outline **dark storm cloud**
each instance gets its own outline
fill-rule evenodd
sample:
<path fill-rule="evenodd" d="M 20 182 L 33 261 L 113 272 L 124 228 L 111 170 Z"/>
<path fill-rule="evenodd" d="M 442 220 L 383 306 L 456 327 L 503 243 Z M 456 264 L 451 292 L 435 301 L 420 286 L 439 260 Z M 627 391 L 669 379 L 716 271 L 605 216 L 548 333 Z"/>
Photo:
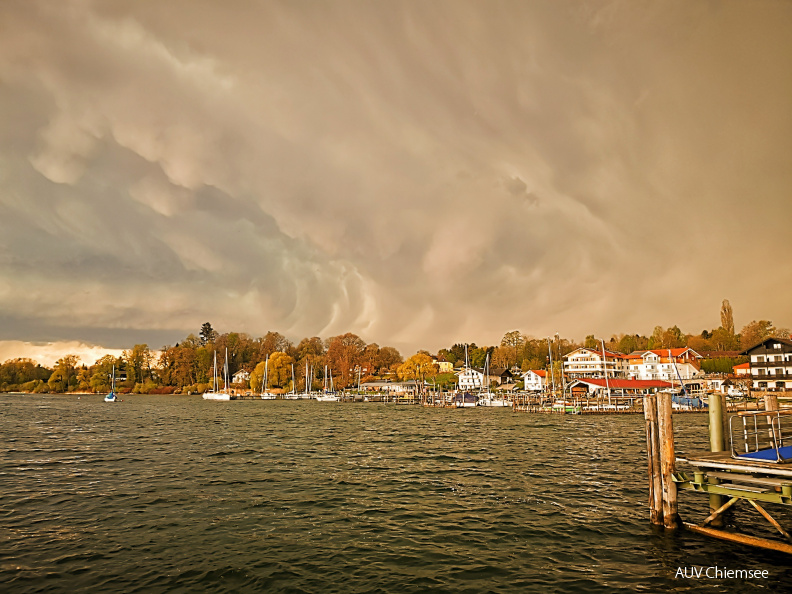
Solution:
<path fill-rule="evenodd" d="M 352 331 L 383 344 L 435 348 L 463 339 L 491 342 L 513 327 L 533 334 L 650 330 L 653 324 L 713 324 L 721 298 L 730 297 L 738 316 L 790 319 L 785 291 L 754 291 L 753 286 L 771 274 L 777 286 L 790 288 L 792 273 L 757 258 L 769 236 L 788 251 L 792 144 L 792 7 L 786 2 L 688 2 L 241 2 L 228 9 L 214 2 L 74 2 L 5 2 L 0 11 L 0 267 L 0 311 L 9 326 L 4 336 L 35 341 L 48 334 L 91 341 L 152 330 L 150 343 L 196 330 L 203 321 L 256 334 L 273 328 L 294 337 Z M 742 269 L 739 283 L 727 274 Z"/>

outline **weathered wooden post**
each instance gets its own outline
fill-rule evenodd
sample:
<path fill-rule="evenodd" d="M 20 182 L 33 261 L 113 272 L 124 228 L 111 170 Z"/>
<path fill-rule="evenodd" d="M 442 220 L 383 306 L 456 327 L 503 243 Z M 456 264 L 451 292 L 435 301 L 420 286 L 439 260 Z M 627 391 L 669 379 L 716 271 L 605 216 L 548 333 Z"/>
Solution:
<path fill-rule="evenodd" d="M 717 393 L 712 393 L 709 397 L 708 411 L 709 415 L 709 430 L 710 450 L 713 452 L 721 452 L 726 450 L 726 433 L 724 432 L 725 422 L 725 396 Z M 725 502 L 724 496 L 710 493 L 709 497 L 710 515 L 721 508 Z M 711 523 L 715 527 L 723 527 L 724 523 L 723 514 L 717 514 Z M 707 481 L 711 484 L 717 484 L 720 482 L 717 478 L 712 478 Z"/>
<path fill-rule="evenodd" d="M 663 509 L 663 524 L 666 529 L 675 530 L 678 526 L 678 516 L 677 489 L 672 477 L 675 467 L 675 458 L 671 393 L 657 393 L 657 402 L 658 431 L 660 446 L 660 463 L 662 479 Z"/>
<path fill-rule="evenodd" d="M 653 395 L 648 395 L 643 397 L 643 404 L 646 427 L 649 491 L 650 520 L 652 524 L 663 525 L 662 486 L 661 475 L 657 413 L 657 403 Z"/>
<path fill-rule="evenodd" d="M 766 392 L 765 391 L 764 398 L 765 411 L 771 412 L 779 410 L 778 399 L 777 395 Z"/>

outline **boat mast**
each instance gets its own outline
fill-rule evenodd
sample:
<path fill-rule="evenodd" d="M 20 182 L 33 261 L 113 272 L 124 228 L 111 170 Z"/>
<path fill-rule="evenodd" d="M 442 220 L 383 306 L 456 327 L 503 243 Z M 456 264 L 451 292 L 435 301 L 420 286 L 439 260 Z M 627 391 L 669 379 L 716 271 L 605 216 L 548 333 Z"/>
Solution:
<path fill-rule="evenodd" d="M 228 391 L 229 380 L 228 373 L 229 375 L 228 357 L 227 346 L 225 350 L 224 371 L 224 392 Z"/>
<path fill-rule="evenodd" d="M 268 354 L 265 361 L 265 366 L 264 383 L 265 389 L 268 388 L 268 366 L 269 354 Z"/>
<path fill-rule="evenodd" d="M 558 352 L 558 360 L 560 365 L 560 369 L 562 385 L 562 398 L 566 398 L 566 389 L 565 374 L 564 376 L 562 357 L 560 351 L 560 338 L 558 333 L 555 334 L 557 344 Z"/>
<path fill-rule="evenodd" d="M 291 394 L 296 394 L 295 378 L 294 369 L 294 365 L 292 362 L 291 367 L 292 385 Z"/>
<path fill-rule="evenodd" d="M 213 392 L 217 393 L 219 388 L 218 381 L 217 366 L 216 349 L 214 352 L 213 375 Z"/>
<path fill-rule="evenodd" d="M 609 387 L 607 367 L 607 361 L 605 353 L 604 342 L 603 338 L 601 340 L 602 351 L 603 357 L 603 364 L 605 379 L 608 398 L 608 403 L 610 407 L 611 404 L 611 392 Z"/>
<path fill-rule="evenodd" d="M 688 398 L 688 394 L 686 388 L 676 365 L 675 360 L 672 356 L 671 349 L 668 349 L 669 359 L 677 375 L 680 382 L 683 393 Z M 672 381 L 672 389 L 673 387 L 673 379 Z"/>
<path fill-rule="evenodd" d="M 551 340 L 549 336 L 547 339 L 548 344 L 549 362 L 549 368 L 551 376 L 551 382 L 552 392 L 553 398 L 555 395 L 555 385 L 554 381 L 553 362 L 552 357 Z"/>

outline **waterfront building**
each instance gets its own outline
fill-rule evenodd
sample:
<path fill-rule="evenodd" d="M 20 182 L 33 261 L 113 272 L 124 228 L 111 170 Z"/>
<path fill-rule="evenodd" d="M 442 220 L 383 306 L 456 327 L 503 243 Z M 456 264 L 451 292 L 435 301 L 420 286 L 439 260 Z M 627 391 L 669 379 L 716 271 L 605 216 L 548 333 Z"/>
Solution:
<path fill-rule="evenodd" d="M 547 385 L 547 372 L 544 370 L 527 370 L 522 376 L 524 383 L 524 389 L 527 391 L 531 391 L 540 392 L 545 390 Z"/>
<path fill-rule="evenodd" d="M 468 367 L 457 372 L 458 380 L 458 389 L 463 391 L 468 390 L 477 390 L 484 386 L 484 373 L 483 369 Z"/>
<path fill-rule="evenodd" d="M 512 372 L 508 368 L 492 367 L 485 379 L 485 385 L 491 385 L 493 382 L 500 386 L 501 385 L 511 383 L 513 376 Z"/>
<path fill-rule="evenodd" d="M 750 362 L 745 363 L 733 366 L 733 374 L 738 377 L 745 376 L 750 376 L 751 373 L 750 368 Z"/>
<path fill-rule="evenodd" d="M 569 386 L 569 391 L 573 398 L 585 398 L 594 396 L 605 397 L 609 392 L 613 395 L 631 396 L 636 397 L 655 393 L 659 390 L 672 388 L 672 383 L 660 380 L 642 380 L 618 378 L 614 379 L 596 378 L 582 378 L 572 382 Z"/>
<path fill-rule="evenodd" d="M 702 374 L 699 360 L 703 357 L 688 347 L 683 348 L 646 350 L 642 351 L 636 351 L 625 356 L 627 364 L 627 379 L 676 381 L 680 378 L 687 380 Z"/>
<path fill-rule="evenodd" d="M 770 337 L 740 353 L 750 357 L 750 372 L 751 382 L 754 389 L 774 391 L 792 389 L 792 340 L 781 338 Z"/>
<path fill-rule="evenodd" d="M 584 347 L 575 350 L 564 356 L 564 373 L 570 378 L 587 378 L 604 377 L 607 370 L 607 376 L 617 378 L 625 376 L 626 366 L 625 354 L 606 350 L 600 350 Z"/>

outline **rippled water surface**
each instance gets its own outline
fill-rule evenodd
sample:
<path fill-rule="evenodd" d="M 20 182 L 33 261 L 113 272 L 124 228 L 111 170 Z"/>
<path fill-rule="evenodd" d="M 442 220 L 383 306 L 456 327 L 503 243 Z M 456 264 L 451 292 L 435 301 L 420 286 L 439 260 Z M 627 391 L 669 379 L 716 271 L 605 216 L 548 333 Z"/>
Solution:
<path fill-rule="evenodd" d="M 210 402 L 196 397 L 128 396 L 119 404 L 104 404 L 99 396 L 45 395 L 0 395 L 0 424 L 4 446 L 0 454 L 0 590 L 14 592 L 83 590 L 108 592 L 215 591 L 350 592 L 533 592 L 688 591 L 714 585 L 725 591 L 789 591 L 792 585 L 791 557 L 749 549 L 685 533 L 666 535 L 651 528 L 648 521 L 643 421 L 638 415 L 585 417 L 537 415 L 494 409 L 452 410 L 390 405 L 273 401 Z M 677 568 L 695 565 L 769 570 L 769 580 L 675 580 Z M 707 438 L 704 415 L 675 416 L 678 450 L 702 448 Z M 706 498 L 683 492 L 679 509 L 687 520 L 705 518 Z M 754 512 L 737 511 L 748 531 L 764 530 Z M 782 509 L 778 516 L 789 524 L 790 514 Z"/>

